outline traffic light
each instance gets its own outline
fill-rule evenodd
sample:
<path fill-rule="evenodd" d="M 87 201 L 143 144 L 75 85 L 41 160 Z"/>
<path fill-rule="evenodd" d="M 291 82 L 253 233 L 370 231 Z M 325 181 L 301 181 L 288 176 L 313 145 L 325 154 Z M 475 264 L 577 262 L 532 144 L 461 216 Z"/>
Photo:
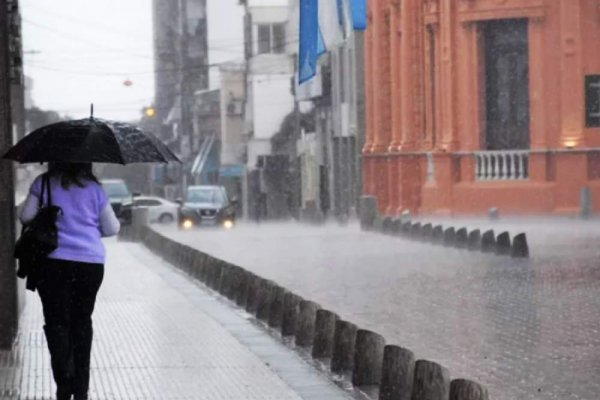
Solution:
<path fill-rule="evenodd" d="M 156 116 L 156 109 L 152 106 L 148 107 L 147 106 L 144 110 L 144 113 L 147 117 L 152 118 Z"/>

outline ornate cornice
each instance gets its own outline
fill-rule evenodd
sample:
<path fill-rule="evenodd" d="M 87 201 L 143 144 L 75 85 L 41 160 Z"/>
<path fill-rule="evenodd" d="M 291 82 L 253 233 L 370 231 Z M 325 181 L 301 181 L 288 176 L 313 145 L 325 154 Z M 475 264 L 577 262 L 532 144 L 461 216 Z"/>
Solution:
<path fill-rule="evenodd" d="M 458 19 L 462 22 L 470 22 L 497 19 L 522 18 L 545 19 L 545 0 L 459 0 L 458 7 Z"/>

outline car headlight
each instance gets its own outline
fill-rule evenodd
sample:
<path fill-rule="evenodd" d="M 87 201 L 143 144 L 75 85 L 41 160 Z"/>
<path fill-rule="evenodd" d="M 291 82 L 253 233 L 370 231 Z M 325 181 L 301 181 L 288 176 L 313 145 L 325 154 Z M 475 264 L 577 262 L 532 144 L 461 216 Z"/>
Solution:
<path fill-rule="evenodd" d="M 230 229 L 233 228 L 234 224 L 232 220 L 225 220 L 223 223 L 223 227 L 226 229 Z"/>
<path fill-rule="evenodd" d="M 182 222 L 182 227 L 185 229 L 189 229 L 193 228 L 193 222 L 191 220 L 187 219 Z"/>

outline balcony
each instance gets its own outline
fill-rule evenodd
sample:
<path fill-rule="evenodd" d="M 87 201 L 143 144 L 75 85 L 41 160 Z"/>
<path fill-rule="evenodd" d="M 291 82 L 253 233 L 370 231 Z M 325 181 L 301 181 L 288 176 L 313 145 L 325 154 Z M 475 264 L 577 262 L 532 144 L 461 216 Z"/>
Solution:
<path fill-rule="evenodd" d="M 475 177 L 477 181 L 510 181 L 527 180 L 529 177 L 529 150 L 502 150 L 500 151 L 482 151 L 474 153 L 476 163 L 475 168 Z"/>

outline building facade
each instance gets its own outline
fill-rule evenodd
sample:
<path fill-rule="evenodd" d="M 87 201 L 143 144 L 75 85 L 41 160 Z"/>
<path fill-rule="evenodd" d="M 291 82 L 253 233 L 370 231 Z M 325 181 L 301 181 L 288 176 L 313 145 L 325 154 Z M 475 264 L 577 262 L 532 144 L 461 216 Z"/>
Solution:
<path fill-rule="evenodd" d="M 245 63 L 228 62 L 221 64 L 219 68 L 221 88 L 220 92 L 221 134 L 221 146 L 219 183 L 225 186 L 229 195 L 238 199 L 243 199 L 243 179 L 245 172 L 246 149 L 248 138 L 244 131 L 244 112 L 245 76 Z M 243 209 L 239 203 L 238 215 L 243 215 Z"/>
<path fill-rule="evenodd" d="M 190 171 L 191 175 L 191 180 L 187 183 L 201 185 L 215 185 L 219 183 L 220 152 L 221 150 L 221 91 L 217 89 L 196 92 L 195 97 L 195 105 L 193 111 L 194 132 L 191 147 L 192 154 L 196 154 Z"/>
<path fill-rule="evenodd" d="M 366 69 L 367 133 L 363 153 L 364 193 L 377 196 L 381 212 L 392 216 L 405 210 L 427 214 L 481 214 L 493 206 L 508 214 L 538 213 L 573 214 L 581 211 L 581 193 L 584 188 L 591 194 L 593 210 L 600 211 L 600 54 L 595 50 L 600 39 L 600 4 L 595 0 L 371 0 L 369 4 L 369 25 L 366 36 Z"/>
<path fill-rule="evenodd" d="M 194 145 L 194 120 L 195 92 L 209 88 L 208 38 L 207 27 L 207 9 L 206 0 L 153 0 L 154 53 L 155 63 L 155 101 L 156 117 L 159 122 L 160 136 L 181 159 L 184 164 L 164 166 L 154 173 L 157 192 L 171 198 L 181 195 L 187 184 L 192 178 L 191 169 L 197 154 L 193 153 Z"/>
<path fill-rule="evenodd" d="M 289 40 L 285 32 L 289 19 L 288 0 L 249 0 L 244 3 L 245 7 L 246 81 L 244 111 L 244 133 L 247 138 L 246 153 L 246 174 L 243 186 L 243 203 L 246 216 L 253 220 L 287 218 L 289 214 L 286 197 L 281 188 L 284 175 L 279 172 L 288 168 L 283 158 L 273 153 L 271 139 L 279 132 L 283 122 L 294 110 L 295 105 L 292 89 L 292 81 L 294 74 L 294 58 L 286 51 Z"/>

